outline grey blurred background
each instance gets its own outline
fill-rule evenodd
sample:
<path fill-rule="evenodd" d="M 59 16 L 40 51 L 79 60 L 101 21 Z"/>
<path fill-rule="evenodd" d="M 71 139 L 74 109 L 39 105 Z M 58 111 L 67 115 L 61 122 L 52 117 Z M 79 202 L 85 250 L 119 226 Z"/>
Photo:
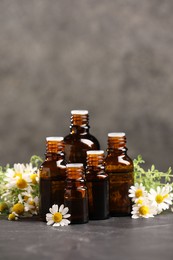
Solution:
<path fill-rule="evenodd" d="M 173 166 L 173 157 L 172 153 L 173 143 L 173 122 L 172 118 L 173 108 L 173 4 L 173 0 L 66 0 L 0 0 L 0 164 L 19 162 L 28 162 L 31 155 L 36 154 L 44 157 L 46 136 L 63 136 L 69 133 L 70 113 L 71 109 L 88 109 L 90 114 L 90 132 L 97 137 L 101 144 L 102 150 L 107 148 L 107 132 L 120 131 L 126 132 L 130 157 L 134 158 L 140 153 L 145 160 L 147 168 L 153 163 L 161 170 L 167 170 L 168 166 Z"/>

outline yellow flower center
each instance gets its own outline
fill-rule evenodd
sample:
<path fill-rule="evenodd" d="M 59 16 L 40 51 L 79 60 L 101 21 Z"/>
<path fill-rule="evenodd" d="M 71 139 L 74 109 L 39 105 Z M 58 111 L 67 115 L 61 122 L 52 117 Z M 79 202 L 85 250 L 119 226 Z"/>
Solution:
<path fill-rule="evenodd" d="M 37 176 L 37 174 L 31 174 L 30 177 L 32 181 L 33 184 L 37 184 L 36 178 Z"/>
<path fill-rule="evenodd" d="M 24 199 L 25 202 L 27 202 L 27 201 L 29 198 L 30 197 L 25 195 L 23 199 Z"/>
<path fill-rule="evenodd" d="M 166 199 L 168 196 L 168 194 L 167 194 L 163 196 L 159 194 L 155 197 L 156 202 L 159 204 L 163 202 L 165 198 Z"/>
<path fill-rule="evenodd" d="M 0 205 L 0 212 L 2 212 L 9 207 L 7 205 L 5 202 L 1 202 Z"/>
<path fill-rule="evenodd" d="M 18 172 L 16 172 L 13 177 L 14 177 L 14 178 L 18 176 L 18 177 L 22 178 L 22 173 Z"/>
<path fill-rule="evenodd" d="M 155 198 L 155 199 L 158 204 L 162 203 L 164 199 L 162 195 L 158 194 Z"/>
<path fill-rule="evenodd" d="M 138 199 L 137 201 L 137 205 L 138 204 L 142 205 L 143 201 L 142 199 Z"/>
<path fill-rule="evenodd" d="M 62 218 L 62 214 L 59 212 L 55 213 L 52 217 L 54 222 L 57 223 L 61 222 Z"/>
<path fill-rule="evenodd" d="M 22 203 L 18 203 L 16 204 L 12 207 L 12 211 L 13 211 L 19 215 L 22 215 L 24 211 L 24 205 Z"/>
<path fill-rule="evenodd" d="M 24 179 L 20 178 L 19 178 L 16 183 L 16 185 L 19 189 L 23 189 L 27 187 L 28 185 L 26 181 Z"/>
<path fill-rule="evenodd" d="M 36 207 L 35 202 L 34 201 L 30 201 L 29 204 L 30 205 L 34 207 Z"/>
<path fill-rule="evenodd" d="M 137 189 L 135 193 L 135 197 L 138 198 L 142 196 L 143 194 L 142 190 L 141 189 Z"/>
<path fill-rule="evenodd" d="M 16 214 L 13 213 L 9 214 L 8 219 L 8 220 L 12 221 L 15 220 L 15 215 Z"/>
<path fill-rule="evenodd" d="M 149 207 L 147 206 L 141 206 L 139 209 L 139 211 L 140 215 L 144 215 L 143 216 L 148 214 L 149 212 Z"/>

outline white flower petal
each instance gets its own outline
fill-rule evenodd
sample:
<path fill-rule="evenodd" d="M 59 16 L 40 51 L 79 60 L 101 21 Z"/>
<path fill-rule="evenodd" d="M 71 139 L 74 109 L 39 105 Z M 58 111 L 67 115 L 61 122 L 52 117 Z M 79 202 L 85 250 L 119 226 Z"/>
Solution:
<path fill-rule="evenodd" d="M 160 186 L 157 186 L 157 193 L 161 193 L 161 189 Z"/>
<path fill-rule="evenodd" d="M 132 194 L 127 195 L 130 197 L 134 197 L 134 194 L 130 193 Z"/>
<path fill-rule="evenodd" d="M 39 203 L 39 199 L 37 195 L 34 199 L 34 201 L 37 205 Z"/>
<path fill-rule="evenodd" d="M 46 218 L 52 218 L 53 215 L 51 213 L 47 213 L 46 216 Z"/>
<path fill-rule="evenodd" d="M 47 225 L 51 225 L 55 222 L 53 220 L 49 220 L 47 223 Z"/>
<path fill-rule="evenodd" d="M 62 213 L 64 208 L 64 204 L 62 204 L 59 209 L 59 212 Z"/>
<path fill-rule="evenodd" d="M 67 214 L 63 215 L 63 218 L 68 218 L 72 215 L 70 214 Z"/>
<path fill-rule="evenodd" d="M 53 226 L 56 227 L 56 226 L 60 226 L 60 223 L 54 223 Z"/>
<path fill-rule="evenodd" d="M 18 198 L 20 203 L 23 203 L 23 200 L 21 194 L 18 194 Z"/>
<path fill-rule="evenodd" d="M 49 208 L 50 213 L 53 214 L 54 214 L 52 208 Z"/>
<path fill-rule="evenodd" d="M 135 191 L 136 189 L 136 187 L 134 186 L 132 186 L 131 185 L 130 190 Z"/>
<path fill-rule="evenodd" d="M 66 219 L 64 219 L 61 221 L 61 225 L 63 222 L 63 225 L 67 225 L 70 224 L 70 221 Z"/>
<path fill-rule="evenodd" d="M 136 215 L 132 215 L 132 218 L 135 219 L 139 218 L 140 217 Z"/>
<path fill-rule="evenodd" d="M 69 210 L 69 208 L 67 207 L 65 207 L 62 212 L 62 215 L 65 215 Z"/>
<path fill-rule="evenodd" d="M 58 212 L 58 205 L 54 204 L 52 207 L 52 212 L 50 213 L 56 214 L 54 213 Z"/>

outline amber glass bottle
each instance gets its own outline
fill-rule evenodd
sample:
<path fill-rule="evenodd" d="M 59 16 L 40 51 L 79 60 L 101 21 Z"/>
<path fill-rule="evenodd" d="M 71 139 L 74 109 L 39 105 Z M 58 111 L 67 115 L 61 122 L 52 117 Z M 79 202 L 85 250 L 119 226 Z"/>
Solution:
<path fill-rule="evenodd" d="M 133 162 L 127 154 L 126 141 L 126 137 L 125 133 L 108 133 L 108 147 L 107 152 L 108 152 L 107 156 L 105 160 L 105 168 L 106 172 L 109 176 L 109 184 L 110 216 L 121 216 L 130 215 L 131 211 L 131 201 L 128 195 L 128 191 L 134 180 L 133 175 Z"/>
<path fill-rule="evenodd" d="M 49 211 L 49 208 L 54 204 L 58 204 L 59 206 L 64 203 L 64 194 L 66 174 L 66 163 L 64 157 L 64 146 L 63 137 L 47 137 L 46 140 L 46 158 L 40 168 L 40 175 L 39 190 L 40 196 L 39 209 L 40 217 L 44 222 L 46 219 L 46 213 L 50 212 Z"/>
<path fill-rule="evenodd" d="M 89 120 L 88 111 L 86 110 L 72 110 L 71 113 L 71 117 L 70 134 L 68 135 L 64 138 L 65 146 L 65 158 L 68 163 L 83 163 L 85 167 L 86 165 L 86 151 L 91 150 L 99 150 L 100 146 L 98 140 L 93 136 L 89 133 Z"/>
<path fill-rule="evenodd" d="M 73 164 L 67 164 L 66 167 L 67 176 L 66 183 L 64 198 L 64 202 L 65 206 L 69 208 L 69 212 L 71 215 L 70 220 L 72 224 L 80 224 L 88 222 L 88 196 L 87 189 L 84 177 L 84 171 L 83 164 L 75 163 Z"/>
<path fill-rule="evenodd" d="M 100 151 L 96 150 L 98 151 L 87 151 L 87 157 L 86 178 L 86 182 L 88 190 L 89 206 L 89 219 L 95 219 L 99 220 L 108 218 L 109 216 L 109 185 L 108 176 L 105 172 L 104 161 L 104 151 L 100 150 Z"/>

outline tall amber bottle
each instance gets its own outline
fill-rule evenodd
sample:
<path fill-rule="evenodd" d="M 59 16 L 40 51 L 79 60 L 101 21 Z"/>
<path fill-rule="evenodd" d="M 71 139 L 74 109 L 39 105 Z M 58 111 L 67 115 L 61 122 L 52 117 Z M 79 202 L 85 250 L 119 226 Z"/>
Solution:
<path fill-rule="evenodd" d="M 88 111 L 86 110 L 72 110 L 71 113 L 71 117 L 70 134 L 68 135 L 64 138 L 65 146 L 65 158 L 68 163 L 83 163 L 85 167 L 86 165 L 86 151 L 91 150 L 99 150 L 100 146 L 98 140 L 88 132 L 90 127 L 89 124 L 89 118 Z"/>
<path fill-rule="evenodd" d="M 64 202 L 65 206 L 69 208 L 69 212 L 71 215 L 70 220 L 72 225 L 73 224 L 78 224 L 87 223 L 88 221 L 88 196 L 87 189 L 84 176 L 84 171 L 83 164 L 75 163 L 73 164 L 67 164 L 66 167 L 67 174 L 65 191 L 64 198 Z"/>
<path fill-rule="evenodd" d="M 104 151 L 100 150 L 96 150 L 96 151 L 92 150 L 94 151 L 87 151 L 87 157 L 86 178 L 86 182 L 88 190 L 89 206 L 89 219 L 93 219 L 98 220 L 105 219 L 109 217 L 109 185 L 108 176 L 105 172 L 104 161 Z"/>
<path fill-rule="evenodd" d="M 40 196 L 39 209 L 40 217 L 44 222 L 46 219 L 46 213 L 50 212 L 49 211 L 49 208 L 54 204 L 58 204 L 59 206 L 64 203 L 64 194 L 66 174 L 66 163 L 64 157 L 64 144 L 63 137 L 47 137 L 46 140 L 46 149 L 45 160 L 41 166 L 40 169 L 40 173 L 39 192 Z"/>
<path fill-rule="evenodd" d="M 128 191 L 134 180 L 133 175 L 133 162 L 127 154 L 126 141 L 126 137 L 125 133 L 108 133 L 108 147 L 107 152 L 108 152 L 107 156 L 105 160 L 105 166 L 106 172 L 109 176 L 109 184 L 110 216 L 121 216 L 130 215 L 131 209 L 131 201 L 128 195 Z"/>

